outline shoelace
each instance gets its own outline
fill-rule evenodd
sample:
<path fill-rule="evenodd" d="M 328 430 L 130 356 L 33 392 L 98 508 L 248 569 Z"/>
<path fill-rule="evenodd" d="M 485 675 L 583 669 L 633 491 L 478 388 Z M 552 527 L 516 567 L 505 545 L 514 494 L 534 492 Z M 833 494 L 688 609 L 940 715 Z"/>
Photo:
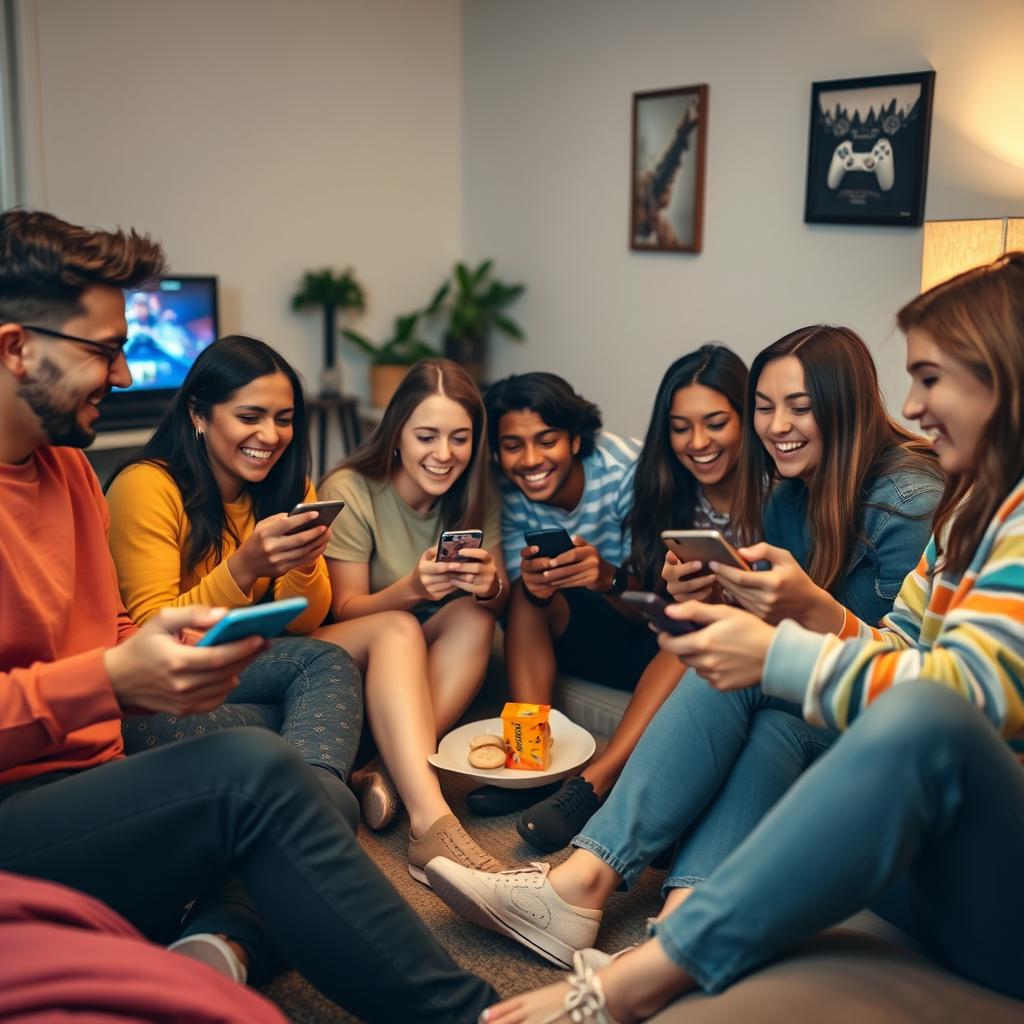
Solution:
<path fill-rule="evenodd" d="M 564 808 L 568 811 L 567 817 L 586 812 L 589 818 L 589 812 L 586 805 L 589 801 L 590 796 L 588 784 L 577 777 L 572 780 L 553 796 L 551 806 L 560 811 Z"/>
<path fill-rule="evenodd" d="M 578 969 L 568 977 L 570 989 L 563 1002 L 563 1008 L 554 1014 L 544 1018 L 542 1024 L 553 1024 L 566 1018 L 573 1024 L 584 1024 L 589 1021 L 598 1024 L 614 1024 L 605 1013 L 606 1000 L 600 980 L 591 968 Z"/>
<path fill-rule="evenodd" d="M 531 877 L 530 881 L 534 884 L 538 884 L 534 876 L 540 873 L 539 885 L 542 885 L 550 868 L 550 864 L 539 862 L 531 862 L 528 866 L 506 869 L 496 873 L 495 881 L 506 888 L 523 883 L 517 876 L 527 875 Z"/>
<path fill-rule="evenodd" d="M 457 856 L 457 860 L 464 863 L 468 867 L 490 873 L 496 873 L 501 871 L 503 867 L 501 863 L 485 852 L 459 824 L 445 834 L 446 844 Z"/>

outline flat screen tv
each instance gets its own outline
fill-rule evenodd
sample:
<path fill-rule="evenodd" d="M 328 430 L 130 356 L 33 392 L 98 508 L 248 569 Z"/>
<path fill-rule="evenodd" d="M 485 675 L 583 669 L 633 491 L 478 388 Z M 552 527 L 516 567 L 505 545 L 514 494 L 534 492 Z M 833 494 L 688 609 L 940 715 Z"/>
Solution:
<path fill-rule="evenodd" d="M 102 403 L 97 428 L 111 430 L 151 426 L 159 420 L 198 354 L 218 336 L 217 278 L 212 276 L 166 276 L 147 290 L 125 290 L 128 331 L 125 355 L 134 380 L 130 387 L 113 391 Z"/>

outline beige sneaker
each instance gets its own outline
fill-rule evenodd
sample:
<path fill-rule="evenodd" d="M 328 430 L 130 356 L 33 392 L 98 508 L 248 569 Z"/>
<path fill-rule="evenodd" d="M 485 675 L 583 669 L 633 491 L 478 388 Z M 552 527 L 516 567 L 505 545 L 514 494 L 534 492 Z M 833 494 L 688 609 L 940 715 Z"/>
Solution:
<path fill-rule="evenodd" d="M 531 866 L 492 873 L 471 869 L 440 856 L 428 864 L 426 872 L 430 884 L 438 896 L 454 910 L 472 922 L 509 937 L 558 966 L 571 970 L 577 950 L 593 946 L 602 918 L 602 911 L 571 905 L 559 896 L 548 880 L 549 864 L 535 862 Z"/>
<path fill-rule="evenodd" d="M 408 849 L 408 869 L 411 876 L 425 885 L 430 886 L 424 869 L 429 861 L 438 857 L 447 858 L 458 864 L 488 872 L 496 872 L 504 870 L 506 866 L 489 855 L 467 833 L 454 815 L 449 814 L 441 817 L 431 825 L 425 836 L 417 839 L 410 834 Z"/>

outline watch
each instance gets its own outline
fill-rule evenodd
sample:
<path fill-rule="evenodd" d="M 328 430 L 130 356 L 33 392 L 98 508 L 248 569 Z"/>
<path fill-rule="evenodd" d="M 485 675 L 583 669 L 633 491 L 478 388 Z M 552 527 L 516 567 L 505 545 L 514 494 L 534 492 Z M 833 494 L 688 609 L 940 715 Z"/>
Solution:
<path fill-rule="evenodd" d="M 617 596 L 627 589 L 629 578 L 629 574 L 627 570 L 624 566 L 617 566 L 609 589 L 605 592 L 606 596 Z"/>

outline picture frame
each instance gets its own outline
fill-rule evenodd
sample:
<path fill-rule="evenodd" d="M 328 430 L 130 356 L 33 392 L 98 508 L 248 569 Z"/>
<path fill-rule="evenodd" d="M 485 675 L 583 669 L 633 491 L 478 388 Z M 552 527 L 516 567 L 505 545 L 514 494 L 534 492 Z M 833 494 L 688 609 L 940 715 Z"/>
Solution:
<path fill-rule="evenodd" d="M 635 251 L 698 253 L 702 251 L 704 197 L 708 115 L 708 85 L 702 84 L 634 93 L 632 107 L 631 166 L 629 248 Z"/>
<path fill-rule="evenodd" d="M 804 221 L 810 223 L 921 226 L 924 215 L 935 71 L 823 81 L 812 83 Z"/>

